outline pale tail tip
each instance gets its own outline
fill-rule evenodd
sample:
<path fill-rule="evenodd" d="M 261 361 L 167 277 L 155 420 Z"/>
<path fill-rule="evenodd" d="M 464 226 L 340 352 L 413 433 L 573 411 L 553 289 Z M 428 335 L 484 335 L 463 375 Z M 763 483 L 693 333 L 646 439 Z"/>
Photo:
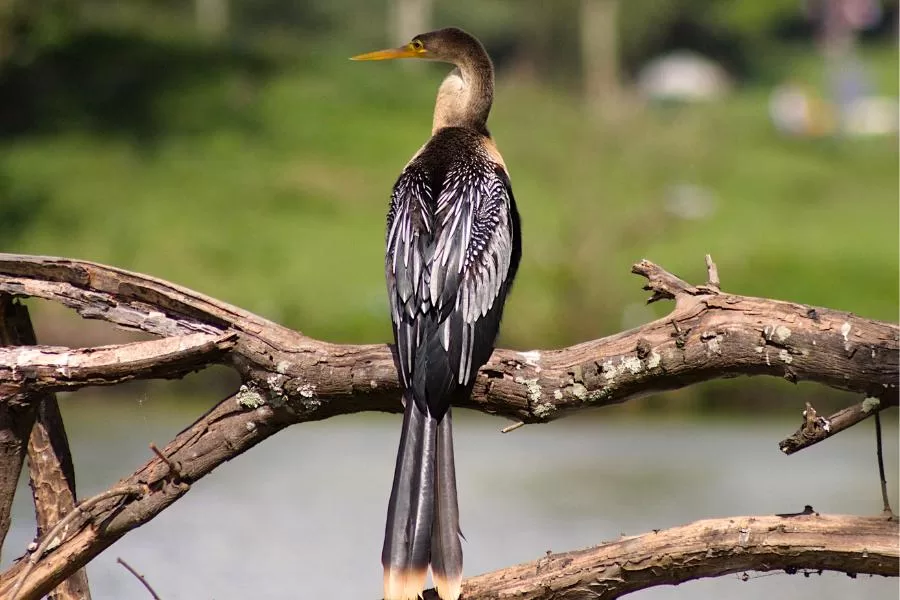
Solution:
<path fill-rule="evenodd" d="M 424 589 L 427 570 L 402 570 L 386 568 L 384 572 L 384 600 L 415 600 L 420 598 Z"/>
<path fill-rule="evenodd" d="M 436 590 L 441 600 L 457 600 L 461 592 L 461 576 L 446 578 L 439 575 L 433 572 L 432 575 Z"/>

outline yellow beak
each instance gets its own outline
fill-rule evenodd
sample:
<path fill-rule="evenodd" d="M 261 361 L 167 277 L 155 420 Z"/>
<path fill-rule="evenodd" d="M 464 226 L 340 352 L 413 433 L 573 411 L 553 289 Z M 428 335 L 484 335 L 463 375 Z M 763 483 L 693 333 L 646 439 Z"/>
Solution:
<path fill-rule="evenodd" d="M 354 56 L 349 60 L 360 61 L 386 60 L 404 58 L 416 58 L 420 57 L 424 54 L 424 50 L 417 50 L 413 48 L 411 44 L 407 44 L 398 48 L 379 50 Z"/>

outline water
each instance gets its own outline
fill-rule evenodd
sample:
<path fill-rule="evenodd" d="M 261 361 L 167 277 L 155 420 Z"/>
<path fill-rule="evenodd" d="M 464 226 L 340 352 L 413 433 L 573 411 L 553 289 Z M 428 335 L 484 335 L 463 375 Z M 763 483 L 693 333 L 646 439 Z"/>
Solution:
<path fill-rule="evenodd" d="M 471 575 L 538 558 L 546 552 L 581 548 L 619 537 L 682 524 L 702 518 L 801 511 L 805 503 L 827 513 L 876 514 L 880 509 L 872 423 L 865 423 L 789 458 L 780 454 L 776 442 L 795 430 L 798 419 L 753 419 L 691 421 L 612 418 L 614 410 L 603 410 L 545 425 L 525 427 L 506 435 L 498 433 L 507 421 L 459 410 L 455 429 L 466 573 Z M 390 486 L 400 420 L 399 415 L 364 414 L 293 426 L 195 484 L 191 492 L 148 524 L 130 533 L 87 567 L 94 598 L 150 598 L 140 584 L 114 561 L 120 556 L 146 576 L 163 600 L 191 599 L 381 598 L 380 554 L 386 501 Z M 80 396 L 66 398 L 63 408 L 76 462 L 79 497 L 86 497 L 109 487 L 149 458 L 148 442 L 163 445 L 202 410 L 160 402 L 91 403 Z M 634 593 L 636 600 L 715 599 L 872 600 L 897 598 L 897 580 L 862 576 L 853 580 L 842 574 L 827 573 L 821 576 L 753 575 L 744 583 L 735 575 Z M 2 565 L 7 566 L 33 538 L 34 518 L 25 482 L 17 497 Z M 893 411 L 886 432 L 888 474 L 897 504 L 897 429 Z"/>

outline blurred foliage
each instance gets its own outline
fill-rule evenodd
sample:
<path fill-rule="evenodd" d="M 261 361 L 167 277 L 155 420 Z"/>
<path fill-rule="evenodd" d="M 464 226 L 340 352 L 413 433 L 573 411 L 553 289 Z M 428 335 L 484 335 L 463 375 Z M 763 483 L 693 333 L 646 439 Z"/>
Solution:
<path fill-rule="evenodd" d="M 390 338 L 383 278 L 383 224 L 390 187 L 401 168 L 428 135 L 433 97 L 445 68 L 406 69 L 394 64 L 356 64 L 344 57 L 387 44 L 385 4 L 350 1 L 231 0 L 228 34 L 216 40 L 197 35 L 192 4 L 167 0 L 5 0 L 0 5 L 0 38 L 6 42 L 0 74 L 0 250 L 62 255 L 96 260 L 174 280 L 325 339 L 361 342 Z M 895 321 L 898 310 L 896 138 L 799 140 L 780 137 L 769 124 L 766 104 L 770 82 L 789 75 L 821 89 L 824 72 L 809 37 L 794 38 L 801 4 L 771 0 L 630 0 L 621 2 L 622 66 L 627 71 L 669 48 L 693 47 L 720 60 L 745 79 L 741 91 L 716 104 L 646 107 L 612 125 L 593 122 L 573 89 L 579 68 L 577 0 L 464 0 L 436 3 L 436 22 L 474 29 L 485 40 L 502 71 L 491 125 L 510 167 L 526 235 L 524 261 L 503 329 L 503 343 L 522 348 L 563 345 L 636 325 L 668 308 L 647 309 L 629 265 L 646 256 L 693 282 L 704 279 L 703 253 L 713 253 L 728 291 L 789 299 Z M 862 51 L 879 88 L 896 94 L 898 61 L 893 41 L 875 42 Z M 684 195 L 701 197 L 709 209 L 702 217 L 686 218 L 673 209 Z"/>
<path fill-rule="evenodd" d="M 122 133 L 133 136 L 143 144 L 152 144 L 157 135 L 197 130 L 208 131 L 224 121 L 243 121 L 241 87 L 250 87 L 271 68 L 271 62 L 257 55 L 219 47 L 178 45 L 106 32 L 82 32 L 71 34 L 66 44 L 51 46 L 35 56 L 26 64 L 9 66 L 0 73 L 0 88 L 3 92 L 3 109 L 0 113 L 0 136 L 47 134 L 64 129 L 76 129 L 102 134 Z M 204 97 L 202 108 L 193 111 L 191 98 L 198 94 Z"/>
<path fill-rule="evenodd" d="M 0 5 L 0 66 L 10 63 L 26 62 L 33 56 L 49 46 L 62 42 L 76 17 L 76 9 L 75 0 L 1 0 Z"/>

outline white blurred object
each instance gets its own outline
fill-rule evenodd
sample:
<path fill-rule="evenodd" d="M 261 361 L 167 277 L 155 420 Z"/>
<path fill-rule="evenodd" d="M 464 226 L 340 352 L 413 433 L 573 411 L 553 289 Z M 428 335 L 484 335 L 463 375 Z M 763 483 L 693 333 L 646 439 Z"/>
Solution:
<path fill-rule="evenodd" d="M 888 135 L 898 131 L 898 104 L 896 100 L 880 96 L 870 96 L 857 99 L 844 107 L 842 118 L 842 125 L 844 133 L 857 136 L 869 136 Z"/>
<path fill-rule="evenodd" d="M 669 100 L 689 102 L 715 100 L 724 97 L 732 87 L 731 80 L 725 69 L 710 59 L 691 51 L 679 51 L 653 59 L 643 66 L 638 75 L 637 87 L 644 96 L 653 100 L 662 101 Z"/>
<path fill-rule="evenodd" d="M 770 96 L 769 103 L 770 118 L 777 130 L 788 135 L 803 137 L 817 137 L 836 133 L 840 127 L 840 133 L 851 136 L 877 136 L 895 134 L 900 128 L 900 119 L 898 115 L 898 103 L 896 99 L 882 96 L 859 95 L 837 106 L 823 99 L 813 90 L 807 86 L 795 83 L 786 83 L 776 87 Z"/>
<path fill-rule="evenodd" d="M 769 113 L 772 121 L 777 130 L 784 134 L 803 137 L 816 137 L 833 133 L 834 127 L 833 108 L 819 97 L 809 87 L 796 83 L 785 83 L 776 87 L 771 94 L 769 100 Z"/>
<path fill-rule="evenodd" d="M 715 198 L 713 193 L 708 189 L 698 185 L 689 183 L 678 183 L 671 186 L 666 190 L 665 201 L 665 209 L 668 214 L 683 220 L 701 220 L 709 218 L 715 211 Z"/>

